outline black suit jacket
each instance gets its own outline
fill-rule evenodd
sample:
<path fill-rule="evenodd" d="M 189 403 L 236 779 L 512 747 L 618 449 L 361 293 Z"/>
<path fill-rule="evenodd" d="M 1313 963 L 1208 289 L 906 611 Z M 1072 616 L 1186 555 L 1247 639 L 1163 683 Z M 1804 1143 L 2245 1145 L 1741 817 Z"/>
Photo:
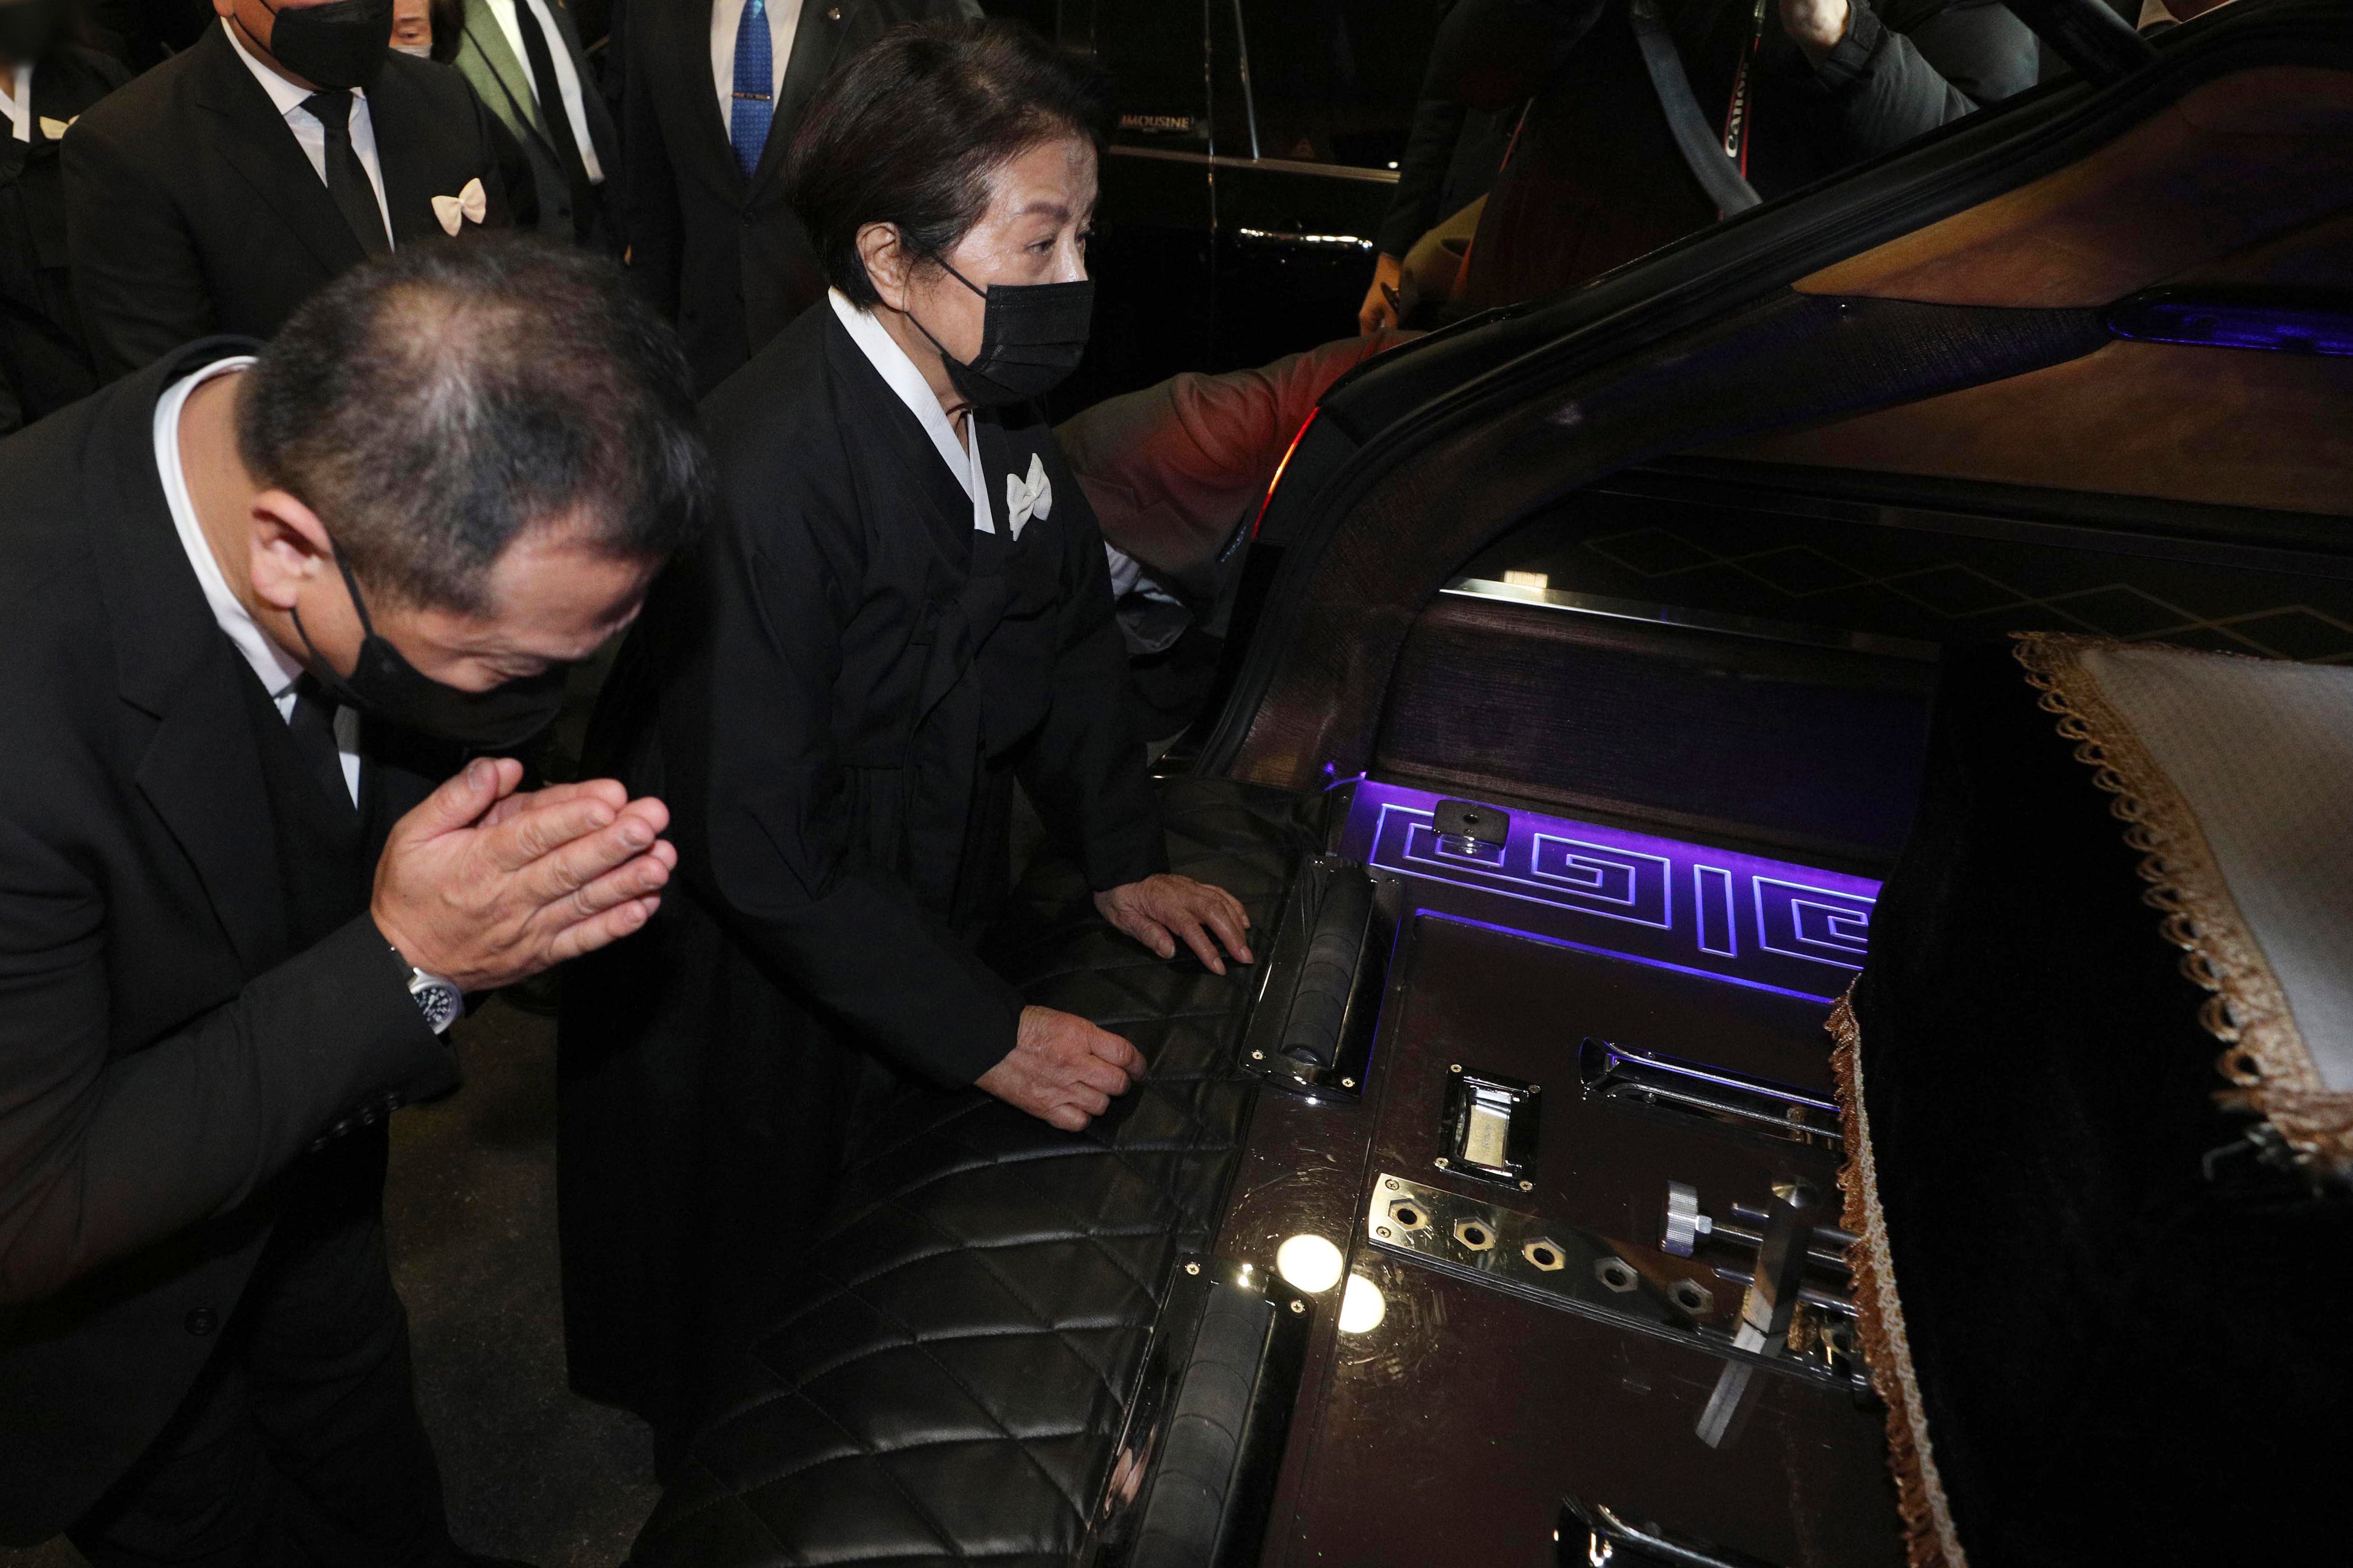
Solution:
<path fill-rule="evenodd" d="M 359 242 L 271 100 L 216 26 L 189 49 L 149 71 L 84 116 L 63 144 L 71 265 L 86 331 L 102 379 L 122 374 L 209 332 L 270 336 L 304 299 L 364 257 Z M 512 211 L 489 112 L 455 68 L 394 52 L 368 98 L 395 243 L 405 246 L 445 237 L 430 198 L 459 194 L 470 179 L 480 178 L 490 205 L 485 228 L 508 225 Z"/>
<path fill-rule="evenodd" d="M 567 51 L 581 86 L 584 117 L 604 183 L 586 215 L 575 211 L 575 195 L 545 121 L 558 96 L 554 83 L 544 88 L 545 103 L 537 97 L 527 68 L 482 0 L 467 0 L 460 10 L 462 30 L 452 62 L 513 139 L 524 172 L 509 171 L 510 194 L 520 196 L 522 184 L 532 187 L 535 215 L 516 219 L 561 242 L 578 239 L 617 257 L 617 216 L 607 211 L 620 160 L 617 129 L 578 37 L 578 23 L 567 0 L 551 0 L 549 10 L 556 27 L 549 47 Z"/>
<path fill-rule="evenodd" d="M 0 445 L 0 749 L 10 760 L 0 771 L 0 1542 L 29 1545 L 78 1518 L 155 1436 L 216 1344 L 270 1228 L 279 1179 L 322 1135 L 455 1084 L 454 1064 L 406 992 L 406 972 L 364 914 L 301 952 L 292 949 L 244 661 L 216 625 L 174 532 L 154 463 L 151 423 L 159 393 L 178 373 L 251 344 L 216 342 L 190 348 Z M 387 822 L 426 793 L 424 776 L 369 763 L 362 776 L 375 819 Z"/>
<path fill-rule="evenodd" d="M 97 384 L 73 300 L 69 269 L 60 142 L 47 127 L 69 123 L 130 78 L 122 64 L 99 52 L 68 44 L 36 67 L 33 87 L 35 118 L 29 142 L 0 134 L 0 433 L 10 432 L 90 393 Z"/>
<path fill-rule="evenodd" d="M 810 0 L 803 6 L 763 156 L 748 181 L 735 160 L 717 100 L 710 55 L 711 0 L 638 0 L 630 9 L 626 37 L 624 142 L 628 167 L 625 185 L 632 275 L 680 330 L 700 393 L 712 389 L 826 291 L 826 282 L 807 233 L 784 198 L 782 173 L 786 152 L 808 102 L 834 66 L 902 22 L 964 18 L 979 15 L 969 0 Z"/>

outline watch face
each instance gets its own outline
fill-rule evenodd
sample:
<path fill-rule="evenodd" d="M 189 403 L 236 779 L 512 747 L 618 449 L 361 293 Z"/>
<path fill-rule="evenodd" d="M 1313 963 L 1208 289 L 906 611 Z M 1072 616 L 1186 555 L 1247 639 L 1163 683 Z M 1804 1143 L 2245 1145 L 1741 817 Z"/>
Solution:
<path fill-rule="evenodd" d="M 411 982 L 410 992 L 417 1002 L 427 1024 L 437 1034 L 446 1030 L 462 1011 L 462 994 L 454 984 L 438 978 L 419 974 Z"/>

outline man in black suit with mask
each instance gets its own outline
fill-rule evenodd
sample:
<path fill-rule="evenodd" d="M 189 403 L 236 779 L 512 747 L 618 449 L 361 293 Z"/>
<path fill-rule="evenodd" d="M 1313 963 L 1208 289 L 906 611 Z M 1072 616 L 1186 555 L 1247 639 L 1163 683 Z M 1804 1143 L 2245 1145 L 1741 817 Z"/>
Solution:
<path fill-rule="evenodd" d="M 703 460 L 676 345 L 613 267 L 573 249 L 521 243 L 411 248 L 352 271 L 298 312 L 272 344 L 217 338 L 184 348 L 0 447 L 0 1544 L 30 1544 L 64 1530 L 99 1568 L 164 1564 L 438 1568 L 459 1564 L 411 1388 L 405 1320 L 386 1268 L 380 1210 L 390 1110 L 452 1089 L 458 1066 L 441 1037 L 465 995 L 511 983 L 642 927 L 675 865 L 663 807 L 605 780 L 520 794 L 521 764 L 492 754 L 541 729 L 561 701 L 564 672 L 632 618 L 658 566 L 701 517 Z"/>
<path fill-rule="evenodd" d="M 827 291 L 825 279 L 807 233 L 784 196 L 782 174 L 786 151 L 816 89 L 836 65 L 902 22 L 977 17 L 976 0 L 638 0 L 630 8 L 626 31 L 624 135 L 630 269 L 653 302 L 678 324 L 700 392 L 715 386 Z"/>
<path fill-rule="evenodd" d="M 121 375 L 211 331 L 268 337 L 310 295 L 358 261 L 426 238 L 472 234 L 512 221 L 499 140 L 484 106 L 454 68 L 391 51 L 392 0 L 212 0 L 220 22 L 193 45 L 90 110 L 63 147 L 70 263 L 85 330 L 102 380 Z"/>

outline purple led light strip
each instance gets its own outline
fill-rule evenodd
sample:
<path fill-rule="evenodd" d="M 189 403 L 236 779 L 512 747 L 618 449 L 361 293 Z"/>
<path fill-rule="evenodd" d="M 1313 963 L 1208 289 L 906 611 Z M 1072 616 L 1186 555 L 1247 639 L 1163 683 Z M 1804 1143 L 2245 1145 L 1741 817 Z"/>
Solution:
<path fill-rule="evenodd" d="M 1439 844 L 1430 818 L 1440 795 L 1366 779 L 1358 784 L 1343 837 L 1343 852 L 1412 879 L 1418 905 L 1430 914 L 1637 963 L 1799 997 L 1827 1001 L 1842 991 L 1864 957 L 1871 910 L 1880 885 L 1869 879 L 1570 819 L 1516 811 L 1501 853 L 1458 854 Z"/>

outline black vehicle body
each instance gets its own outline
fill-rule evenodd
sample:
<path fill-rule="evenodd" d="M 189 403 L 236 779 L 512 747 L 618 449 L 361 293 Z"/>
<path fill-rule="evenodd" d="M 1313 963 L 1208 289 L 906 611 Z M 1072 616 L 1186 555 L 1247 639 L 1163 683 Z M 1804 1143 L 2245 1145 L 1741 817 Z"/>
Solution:
<path fill-rule="evenodd" d="M 648 1566 L 869 1560 L 1115 1564 L 1926 1563 L 1944 1560 L 1890 1479 L 1883 1367 L 1862 1363 L 1836 1192 L 1854 1178 L 1824 1018 L 1864 960 L 1873 898 L 1913 829 L 1940 658 L 2052 628 L 2335 664 L 2353 654 L 2353 14 L 2324 0 L 2245 0 L 2140 52 L 2128 33 L 2082 48 L 2090 69 L 1563 295 L 1472 320 L 1366 365 L 1326 395 L 1251 524 L 1223 689 L 1165 766 L 1175 865 L 1234 888 L 1263 933 L 1258 972 L 1222 978 L 1147 963 L 1092 921 L 1066 868 L 1033 871 L 998 958 L 1033 1001 L 1080 1009 L 1138 1040 L 1154 1075 L 1086 1135 L 1052 1134 L 975 1095 L 911 1100 L 874 1135 L 810 1265 L 818 1285 L 778 1311 L 639 1544 Z M 2168 1504 L 2183 1560 L 2269 1560 L 2329 1506 L 2308 1489 L 2249 1503 L 2249 1447 L 2214 1457 L 2217 1492 Z M 2253 1312 L 2342 1313 L 2340 1270 L 2256 1283 Z M 2307 1228 L 2316 1256 L 2342 1257 L 2348 1210 L 2306 1197 L 2250 1206 Z M 2038 1321 L 2076 1310 L 2017 1279 L 2012 1301 Z M 1285 1262 L 1303 1236 L 1338 1249 L 1329 1270 Z M 2060 1414 L 2069 1368 L 2035 1363 Z M 2101 1497 L 2046 1505 L 2096 1522 Z M 2327 1452 L 2338 1428 L 2278 1436 Z M 1981 1561 L 2090 1561 L 2016 1549 Z"/>
<path fill-rule="evenodd" d="M 1375 259 L 1374 239 L 1393 192 L 1440 7 L 1426 0 L 1205 0 L 1198 5 L 1150 4 L 1148 0 L 1018 0 L 987 6 L 991 14 L 1018 16 L 1058 42 L 1096 57 L 1119 83 L 1120 122 L 1104 163 L 1091 265 L 1099 280 L 1098 310 L 1088 359 L 1055 404 L 1072 410 L 1184 371 L 1249 367 L 1352 333 Z"/>

